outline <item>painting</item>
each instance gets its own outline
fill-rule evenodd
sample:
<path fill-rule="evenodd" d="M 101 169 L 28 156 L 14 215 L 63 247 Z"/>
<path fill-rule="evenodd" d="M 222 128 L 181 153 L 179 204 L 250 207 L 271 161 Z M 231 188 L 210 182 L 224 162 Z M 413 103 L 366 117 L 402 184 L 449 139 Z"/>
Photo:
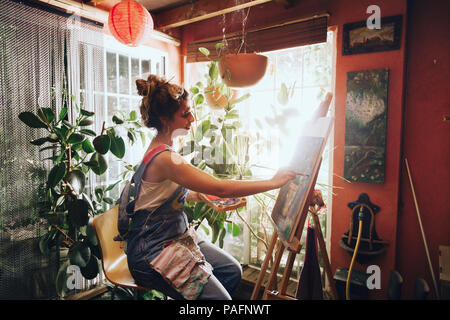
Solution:
<path fill-rule="evenodd" d="M 401 39 L 402 15 L 381 18 L 381 29 L 371 29 L 367 28 L 367 21 L 363 21 L 352 23 L 344 24 L 343 29 L 343 50 L 342 55 L 348 55 L 384 51 L 400 49 Z"/>
<path fill-rule="evenodd" d="M 385 68 L 379 69 L 349 72 L 347 74 L 347 80 L 345 138 L 344 177 L 352 182 L 376 183 L 380 184 L 384 183 L 385 171 L 385 154 L 386 134 L 389 70 Z"/>
<path fill-rule="evenodd" d="M 303 129 L 306 134 L 301 134 L 298 139 L 294 155 L 289 166 L 298 173 L 302 173 L 281 188 L 272 212 L 271 219 L 273 224 L 277 231 L 279 237 L 287 247 L 292 240 L 300 219 L 300 214 L 306 205 L 306 201 L 310 191 L 314 186 L 315 177 L 319 169 L 322 155 L 332 124 L 332 118 L 320 118 L 313 124 Z"/>

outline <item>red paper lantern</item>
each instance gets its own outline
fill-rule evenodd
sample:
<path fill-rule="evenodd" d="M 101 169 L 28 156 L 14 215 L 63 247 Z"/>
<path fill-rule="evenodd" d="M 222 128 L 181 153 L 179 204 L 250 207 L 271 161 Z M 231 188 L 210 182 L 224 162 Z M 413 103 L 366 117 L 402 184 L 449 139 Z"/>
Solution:
<path fill-rule="evenodd" d="M 151 16 L 147 9 L 137 2 L 132 0 L 125 0 L 115 4 L 109 13 L 108 22 L 109 29 L 113 36 L 120 42 L 128 46 L 135 47 L 145 41 L 153 27 L 153 21 Z"/>

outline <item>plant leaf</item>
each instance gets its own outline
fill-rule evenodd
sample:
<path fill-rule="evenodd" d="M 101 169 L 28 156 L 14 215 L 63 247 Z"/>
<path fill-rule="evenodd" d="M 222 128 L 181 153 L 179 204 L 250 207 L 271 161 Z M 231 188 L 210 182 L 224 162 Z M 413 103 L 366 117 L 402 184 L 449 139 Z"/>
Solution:
<path fill-rule="evenodd" d="M 46 138 L 39 138 L 37 139 L 36 139 L 30 142 L 30 143 L 34 145 L 39 146 L 43 144 L 49 140 Z"/>
<path fill-rule="evenodd" d="M 70 221 L 74 226 L 79 227 L 86 225 L 89 221 L 89 205 L 85 200 L 81 199 L 76 199 L 69 205 L 68 212 L 68 217 Z"/>
<path fill-rule="evenodd" d="M 100 263 L 98 259 L 95 255 L 91 254 L 90 259 L 88 263 L 85 267 L 81 268 L 80 267 L 81 274 L 82 274 L 84 278 L 90 280 L 94 278 L 98 275 L 100 268 Z"/>
<path fill-rule="evenodd" d="M 94 138 L 93 143 L 93 145 L 96 151 L 101 154 L 105 154 L 110 150 L 111 144 L 111 139 L 109 135 L 101 135 Z"/>
<path fill-rule="evenodd" d="M 91 258 L 91 251 L 89 247 L 86 243 L 82 242 L 77 242 L 71 246 L 68 253 L 69 258 L 72 265 L 76 265 L 82 268 L 86 267 L 88 263 Z"/>
<path fill-rule="evenodd" d="M 67 273 L 67 268 L 68 268 L 70 264 L 70 260 L 68 259 L 61 265 L 58 271 L 55 282 L 56 288 L 56 292 L 60 297 L 64 297 L 66 293 L 67 289 L 67 279 L 69 278 L 70 274 Z"/>
<path fill-rule="evenodd" d="M 124 121 L 115 115 L 112 117 L 112 121 L 117 124 L 123 124 L 124 122 Z"/>
<path fill-rule="evenodd" d="M 208 56 L 209 56 L 210 52 L 207 48 L 201 47 L 198 48 L 198 49 L 203 55 Z"/>
<path fill-rule="evenodd" d="M 92 145 L 89 139 L 88 140 L 87 138 L 83 141 L 82 146 L 83 151 L 87 153 L 88 154 L 94 152 L 95 152 L 95 149 Z"/>
<path fill-rule="evenodd" d="M 90 117 L 96 114 L 93 112 L 91 112 L 81 108 L 80 111 L 80 112 L 83 116 Z"/>
<path fill-rule="evenodd" d="M 132 110 L 129 115 L 129 121 L 133 121 L 137 120 L 137 114 L 135 110 Z"/>
<path fill-rule="evenodd" d="M 78 195 L 82 193 L 85 187 L 85 181 L 86 179 L 84 174 L 81 170 L 75 169 L 70 172 L 67 176 L 67 180 L 73 188 L 76 194 Z"/>
<path fill-rule="evenodd" d="M 107 163 L 104 157 L 100 153 L 96 152 L 91 156 L 91 157 L 89 162 L 84 163 L 92 169 L 95 174 L 100 175 L 104 173 L 108 167 Z"/>
<path fill-rule="evenodd" d="M 79 122 L 79 126 L 88 126 L 93 124 L 94 123 L 93 120 L 89 119 L 84 119 Z"/>
<path fill-rule="evenodd" d="M 34 114 L 30 112 L 23 112 L 18 115 L 19 119 L 23 122 L 28 126 L 34 128 L 47 128 L 47 125 L 43 122 Z"/>
<path fill-rule="evenodd" d="M 55 115 L 52 110 L 51 108 L 39 108 L 37 111 L 38 116 L 39 116 L 44 123 L 49 123 L 53 121 L 55 117 Z"/>
<path fill-rule="evenodd" d="M 68 143 L 72 144 L 76 144 L 80 143 L 85 139 L 84 135 L 77 133 L 72 133 L 68 138 Z"/>
<path fill-rule="evenodd" d="M 59 114 L 59 121 L 62 121 L 65 117 L 67 114 L 68 109 L 65 105 L 61 110 Z"/>
<path fill-rule="evenodd" d="M 63 162 L 57 164 L 53 167 L 49 173 L 47 182 L 49 187 L 52 188 L 56 186 L 62 179 L 64 176 L 66 172 L 66 164 Z"/>
<path fill-rule="evenodd" d="M 125 144 L 122 138 L 118 136 L 116 136 L 113 132 L 109 131 L 108 130 L 108 134 L 111 139 L 111 145 L 110 149 L 113 154 L 120 159 L 122 159 L 125 154 Z"/>

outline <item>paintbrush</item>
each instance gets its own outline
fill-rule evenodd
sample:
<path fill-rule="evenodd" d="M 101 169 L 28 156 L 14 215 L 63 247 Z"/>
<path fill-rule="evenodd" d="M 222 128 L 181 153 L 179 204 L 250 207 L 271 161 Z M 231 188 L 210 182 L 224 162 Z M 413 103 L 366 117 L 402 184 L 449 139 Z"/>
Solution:
<path fill-rule="evenodd" d="M 274 168 L 273 168 L 260 165 L 254 164 L 251 166 L 262 168 L 271 170 L 276 171 L 278 170 Z M 305 176 L 309 176 L 309 175 L 304 173 L 296 172 L 296 175 Z"/>

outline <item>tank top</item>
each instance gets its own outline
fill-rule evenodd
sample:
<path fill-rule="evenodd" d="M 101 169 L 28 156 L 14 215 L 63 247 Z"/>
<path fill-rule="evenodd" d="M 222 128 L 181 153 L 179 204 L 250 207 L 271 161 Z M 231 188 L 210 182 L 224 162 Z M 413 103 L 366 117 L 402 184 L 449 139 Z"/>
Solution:
<path fill-rule="evenodd" d="M 142 179 L 140 192 L 135 206 L 135 211 L 143 209 L 147 209 L 149 210 L 158 207 L 166 201 L 175 191 L 179 185 L 171 180 L 167 179 L 161 182 L 149 182 Z"/>

